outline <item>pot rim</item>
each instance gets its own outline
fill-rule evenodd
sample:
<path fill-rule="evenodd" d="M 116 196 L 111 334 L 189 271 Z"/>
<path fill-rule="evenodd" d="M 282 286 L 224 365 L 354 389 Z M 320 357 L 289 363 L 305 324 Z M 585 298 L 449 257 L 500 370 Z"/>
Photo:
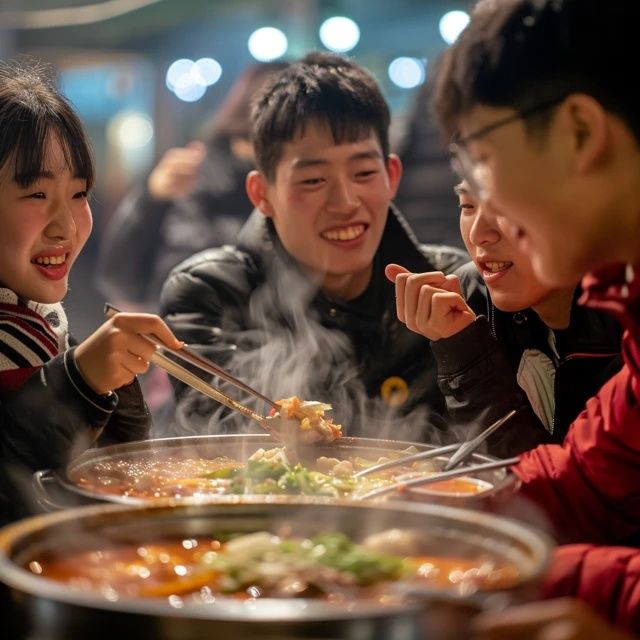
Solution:
<path fill-rule="evenodd" d="M 110 460 L 115 456 L 140 453 L 150 454 L 175 447 L 201 446 L 210 443 L 247 443 L 256 448 L 266 443 L 277 445 L 268 434 L 256 433 L 247 434 L 218 434 L 170 437 L 142 440 L 88 449 L 70 462 L 63 471 L 53 471 L 56 481 L 66 489 L 86 498 L 124 505 L 135 506 L 145 506 L 150 504 L 167 505 L 190 505 L 208 503 L 226 503 L 227 494 L 213 495 L 203 498 L 185 497 L 179 498 L 150 498 L 104 493 L 82 487 L 72 480 L 72 473 L 82 465 L 94 464 L 102 460 Z M 324 454 L 326 449 L 337 448 L 336 454 L 342 448 L 357 447 L 401 451 L 409 447 L 414 447 L 421 451 L 437 448 L 434 444 L 379 438 L 343 437 L 331 443 L 320 447 L 316 445 L 308 445 L 301 447 L 310 451 L 321 448 Z M 441 494 L 443 498 L 452 498 L 472 502 L 492 497 L 501 493 L 515 490 L 519 484 L 519 478 L 508 469 L 498 471 L 504 476 L 497 482 L 492 482 L 492 488 L 481 493 L 468 496 L 456 496 Z M 472 456 L 483 462 L 496 461 L 497 457 L 475 452 Z M 308 496 L 323 503 L 322 496 Z M 335 504 L 335 497 L 327 499 Z M 290 496 L 282 496 L 287 501 Z M 434 493 L 432 497 L 437 498 L 438 494 Z"/>
<path fill-rule="evenodd" d="M 544 533 L 515 520 L 481 512 L 438 504 L 387 501 L 383 503 L 356 503 L 346 500 L 335 500 L 325 503 L 303 497 L 286 503 L 275 502 L 268 498 L 259 500 L 254 498 L 237 500 L 223 505 L 212 503 L 195 506 L 148 505 L 143 507 L 135 507 L 112 504 L 98 504 L 27 518 L 0 529 L 0 581 L 10 587 L 34 596 L 66 604 L 116 612 L 209 620 L 242 621 L 249 623 L 272 622 L 337 621 L 366 616 L 384 618 L 393 614 L 417 612 L 425 605 L 415 599 L 397 604 L 382 605 L 376 602 L 356 601 L 344 607 L 312 599 L 281 599 L 267 598 L 254 601 L 238 602 L 216 597 L 217 602 L 186 604 L 181 608 L 171 607 L 166 600 L 126 598 L 113 602 L 93 593 L 76 591 L 58 582 L 35 575 L 13 562 L 11 554 L 16 542 L 45 529 L 80 519 L 90 519 L 101 516 L 112 518 L 120 516 L 126 520 L 128 515 L 153 518 L 155 514 L 182 512 L 187 519 L 191 511 L 201 512 L 214 511 L 223 517 L 227 510 L 243 506 L 260 511 L 265 508 L 278 510 L 280 503 L 287 507 L 336 508 L 391 511 L 444 518 L 456 522 L 485 527 L 510 537 L 530 550 L 533 559 L 526 568 L 518 567 L 521 574 L 519 585 L 538 580 L 550 563 L 552 540 Z M 451 594 L 442 589 L 442 599 L 451 599 Z"/>

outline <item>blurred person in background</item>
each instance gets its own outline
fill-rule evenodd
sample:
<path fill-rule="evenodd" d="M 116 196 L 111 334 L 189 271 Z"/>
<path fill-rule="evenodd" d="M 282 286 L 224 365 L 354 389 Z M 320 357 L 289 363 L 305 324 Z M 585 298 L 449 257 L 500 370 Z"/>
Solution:
<path fill-rule="evenodd" d="M 464 181 L 454 188 L 459 198 L 461 235 L 472 261 L 447 277 L 442 274 L 412 274 L 398 265 L 388 265 L 387 275 L 396 285 L 399 318 L 411 329 L 432 340 L 432 348 L 438 367 L 438 383 L 447 400 L 449 414 L 454 423 L 474 425 L 481 420 L 489 424 L 515 408 L 519 413 L 488 439 L 489 452 L 502 457 L 509 457 L 545 442 L 562 442 L 571 423 L 584 408 L 585 404 L 622 365 L 620 351 L 621 327 L 613 317 L 600 310 L 586 308 L 577 303 L 582 290 L 577 283 L 555 288 L 540 281 L 533 270 L 530 257 L 522 251 L 508 233 L 506 219 L 469 193 L 468 184 Z M 484 282 L 476 280 L 479 271 Z"/>
<path fill-rule="evenodd" d="M 123 201 L 106 228 L 100 251 L 97 273 L 98 287 L 110 301 L 131 308 L 156 311 L 162 284 L 172 268 L 184 259 L 203 249 L 235 242 L 238 233 L 251 210 L 251 204 L 246 194 L 245 181 L 247 172 L 255 166 L 252 146 L 249 139 L 251 98 L 273 74 L 286 68 L 285 62 L 251 64 L 237 79 L 206 130 L 203 139 L 166 151 L 142 185 L 134 189 Z"/>
<path fill-rule="evenodd" d="M 168 149 L 143 184 L 135 188 L 125 198 L 105 229 L 100 249 L 96 271 L 98 287 L 109 301 L 124 308 L 156 312 L 158 308 L 161 286 L 173 267 L 199 250 L 236 242 L 237 235 L 252 209 L 245 188 L 246 174 L 255 166 L 253 149 L 250 140 L 250 108 L 252 97 L 271 76 L 287 66 L 284 62 L 255 63 L 242 72 L 212 119 L 201 140 L 192 141 L 184 147 Z M 154 367 L 141 381 L 153 418 L 154 436 L 161 436 L 172 419 L 175 409 L 171 387 L 165 372 Z"/>
<path fill-rule="evenodd" d="M 542 445 L 522 455 L 514 470 L 522 482 L 520 493 L 544 509 L 566 546 L 559 548 L 544 583 L 544 597 L 575 596 L 623 630 L 640 634 L 640 286 L 640 88 L 632 80 L 636 61 L 628 43 L 635 40 L 640 17 L 640 3 L 618 0 L 484 0 L 477 5 L 470 24 L 443 57 L 437 81 L 434 106 L 452 142 L 452 157 L 474 196 L 506 218 L 510 234 L 530 257 L 538 278 L 552 287 L 567 287 L 582 278 L 582 304 L 611 313 L 623 326 L 621 349 L 624 365 L 590 400 L 571 426 L 563 443 Z M 580 622 L 579 611 L 543 615 L 552 605 L 544 603 L 494 615 L 483 623 L 481 638 L 615 638 L 603 623 Z"/>
<path fill-rule="evenodd" d="M 450 160 L 439 129 L 429 107 L 433 84 L 429 80 L 421 85 L 409 116 L 405 134 L 396 150 L 403 163 L 403 177 L 398 189 L 394 202 L 403 213 L 420 242 L 436 242 L 454 246 L 463 246 L 460 237 L 459 230 L 455 217 L 451 215 L 451 192 L 457 181 L 451 167 Z"/>
<path fill-rule="evenodd" d="M 253 138 L 258 168 L 247 177 L 247 191 L 255 209 L 233 246 L 202 252 L 176 267 L 163 288 L 161 306 L 164 317 L 177 334 L 207 356 L 275 400 L 292 395 L 333 403 L 335 417 L 349 435 L 392 436 L 423 440 L 438 435 L 436 427 L 443 427 L 444 400 L 437 387 L 429 341 L 401 326 L 395 315 L 394 287 L 384 277 L 384 265 L 393 260 L 403 260 L 422 269 L 450 272 L 468 260 L 468 255 L 458 249 L 439 245 L 420 245 L 392 201 L 401 177 L 401 161 L 389 151 L 389 107 L 371 74 L 346 57 L 315 52 L 292 65 L 264 88 L 253 108 Z M 233 432 L 251 427 L 197 392 L 177 384 L 177 430 L 180 434 Z"/>

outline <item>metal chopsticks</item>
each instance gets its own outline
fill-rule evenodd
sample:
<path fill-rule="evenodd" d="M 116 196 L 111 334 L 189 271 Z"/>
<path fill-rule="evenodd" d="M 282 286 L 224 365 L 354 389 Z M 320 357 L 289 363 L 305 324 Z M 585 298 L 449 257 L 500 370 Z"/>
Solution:
<path fill-rule="evenodd" d="M 174 377 L 211 398 L 253 420 L 278 440 L 282 440 L 271 427 L 266 417 L 265 417 L 233 399 L 215 387 L 206 382 L 185 368 L 175 362 L 163 354 L 156 351 L 152 356 L 151 361 L 158 366 Z"/>
<path fill-rule="evenodd" d="M 275 438 L 281 441 L 280 437 L 272 427 L 267 418 L 232 398 L 160 352 L 161 348 L 188 362 L 193 362 L 189 357 L 185 358 L 179 350 L 174 350 L 164 346 L 156 336 L 140 334 L 144 338 L 158 347 L 151 358 L 152 362 L 174 377 L 207 396 L 253 420 Z M 242 388 L 277 407 L 277 405 L 243 383 L 228 375 L 232 380 L 240 383 Z M 105 304 L 105 316 L 110 317 L 119 312 L 113 305 Z M 205 359 L 197 356 L 198 360 L 210 363 Z M 199 368 L 203 369 L 202 365 L 198 364 Z M 214 364 L 214 368 L 219 369 Z"/>
<path fill-rule="evenodd" d="M 441 456 L 454 451 L 460 447 L 459 443 L 448 445 L 413 454 L 388 461 L 368 467 L 360 471 L 353 475 L 354 478 L 359 478 L 391 468 L 408 464 L 418 461 L 424 460 Z"/>
<path fill-rule="evenodd" d="M 462 462 L 468 457 L 494 432 L 504 424 L 512 417 L 516 414 L 516 410 L 511 410 L 504 416 L 496 421 L 484 430 L 477 436 L 459 446 L 457 450 L 449 459 L 443 467 L 443 471 L 449 471 Z"/>
<path fill-rule="evenodd" d="M 437 483 L 441 481 L 467 475 L 514 465 L 520 460 L 517 456 L 512 458 L 497 460 L 490 462 L 458 468 L 453 470 L 436 473 L 432 475 L 397 482 L 388 486 L 377 488 L 362 495 L 354 496 L 354 499 L 361 500 L 377 497 L 409 487 L 419 486 Z"/>
<path fill-rule="evenodd" d="M 462 444 L 456 443 L 432 449 L 371 466 L 356 473 L 353 477 L 356 478 L 363 477 L 381 471 L 398 466 L 403 466 L 418 461 L 439 457 L 450 453 L 455 452 L 443 467 L 443 471 L 448 471 L 461 462 L 481 445 L 484 440 L 514 415 L 516 411 L 512 410 L 487 428 L 477 436 L 471 440 Z"/>
<path fill-rule="evenodd" d="M 193 365 L 205 372 L 223 379 L 240 389 L 261 400 L 278 411 L 279 407 L 276 402 L 265 396 L 242 381 L 236 378 L 214 363 L 210 360 L 202 356 L 186 345 L 177 350 L 167 347 L 156 338 L 156 336 L 147 336 L 157 345 L 158 349 L 171 354 L 183 361 Z M 104 308 L 104 312 L 107 317 L 111 317 L 121 311 L 110 303 L 105 303 Z"/>

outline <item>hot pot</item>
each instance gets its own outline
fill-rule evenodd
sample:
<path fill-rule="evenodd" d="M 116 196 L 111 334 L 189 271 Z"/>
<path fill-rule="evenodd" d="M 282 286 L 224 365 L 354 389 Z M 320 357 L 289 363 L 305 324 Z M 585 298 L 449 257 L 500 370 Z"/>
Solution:
<path fill-rule="evenodd" d="M 0 530 L 0 582 L 5 590 L 0 599 L 4 607 L 3 626 L 13 639 L 65 640 L 131 638 L 138 640 L 201 640 L 212 638 L 256 639 L 297 638 L 400 640 L 468 638 L 470 617 L 480 609 L 529 600 L 535 593 L 537 581 L 548 564 L 550 545 L 546 536 L 514 521 L 474 511 L 433 504 L 417 504 L 408 502 L 358 503 L 339 501 L 322 504 L 302 498 L 279 502 L 268 498 L 252 502 L 237 500 L 224 504 L 142 507 L 115 505 L 94 505 L 28 518 Z M 404 594 L 392 603 L 350 600 L 339 605 L 323 600 L 286 598 L 239 601 L 220 598 L 208 603 L 171 605 L 171 598 L 110 600 L 91 590 L 74 590 L 64 584 L 43 578 L 26 569 L 31 560 L 47 552 L 97 550 L 120 544 L 142 545 L 159 538 L 193 538 L 221 530 L 239 532 L 280 531 L 284 528 L 304 536 L 327 531 L 341 531 L 357 542 L 370 533 L 392 528 L 409 529 L 418 533 L 428 554 L 491 558 L 517 568 L 517 579 L 507 590 L 454 595 L 438 589 Z"/>
<path fill-rule="evenodd" d="M 40 503 L 48 510 L 68 506 L 79 498 L 91 501 L 108 501 L 126 504 L 147 504 L 154 499 L 103 492 L 91 486 L 100 484 L 99 477 L 105 467 L 142 465 L 151 460 L 155 462 L 171 459 L 193 457 L 211 459 L 222 456 L 245 460 L 258 448 L 274 448 L 274 440 L 263 434 L 216 435 L 158 439 L 135 442 L 88 450 L 72 461 L 63 472 L 40 471 L 34 477 L 34 486 Z M 429 490 L 406 492 L 405 497 L 415 500 L 437 502 L 455 506 L 485 509 L 490 508 L 517 489 L 519 482 L 514 474 L 504 469 L 480 472 L 470 480 L 483 486 L 484 492 L 473 494 L 459 494 Z M 431 450 L 433 445 L 395 440 L 344 437 L 328 445 L 299 447 L 295 452 L 304 465 L 321 456 L 345 459 L 358 456 L 374 461 L 390 452 L 399 453 L 412 446 L 419 451 Z M 470 457 L 469 465 L 496 460 L 492 457 L 476 453 Z M 434 470 L 440 469 L 447 460 L 447 455 L 430 460 Z M 207 496 L 206 501 L 220 500 L 218 495 Z M 172 502 L 194 502 L 186 498 Z"/>

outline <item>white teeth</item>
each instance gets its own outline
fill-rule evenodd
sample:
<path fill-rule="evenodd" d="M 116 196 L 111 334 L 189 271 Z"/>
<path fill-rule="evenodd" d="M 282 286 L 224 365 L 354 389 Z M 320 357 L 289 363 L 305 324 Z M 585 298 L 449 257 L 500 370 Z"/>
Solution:
<path fill-rule="evenodd" d="M 347 241 L 355 239 L 362 235 L 365 230 L 365 225 L 359 224 L 340 229 L 326 231 L 321 234 L 323 238 L 333 241 L 339 240 L 340 241 Z"/>
<path fill-rule="evenodd" d="M 33 259 L 32 262 L 37 264 L 44 265 L 58 265 L 62 264 L 66 262 L 66 255 L 62 255 L 60 256 L 52 256 L 38 257 Z"/>
<path fill-rule="evenodd" d="M 502 271 L 511 266 L 512 263 L 508 262 L 484 262 L 485 269 L 492 272 L 492 273 L 496 273 Z"/>

